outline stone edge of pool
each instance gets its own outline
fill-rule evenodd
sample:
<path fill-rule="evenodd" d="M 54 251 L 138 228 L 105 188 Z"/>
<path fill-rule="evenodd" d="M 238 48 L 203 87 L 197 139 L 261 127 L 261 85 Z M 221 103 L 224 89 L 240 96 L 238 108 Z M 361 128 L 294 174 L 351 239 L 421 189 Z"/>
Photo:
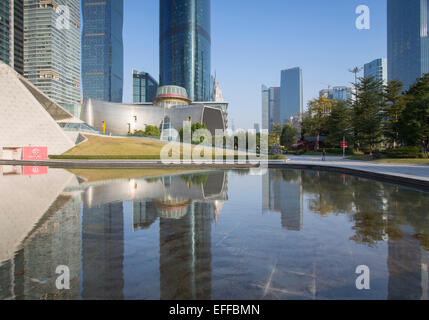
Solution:
<path fill-rule="evenodd" d="M 94 169 L 98 168 L 103 169 L 111 168 L 122 169 L 138 168 L 145 169 L 161 168 L 202 169 L 245 169 L 260 168 L 260 164 L 250 163 L 241 164 L 237 163 L 227 163 L 221 164 L 217 163 L 209 164 L 181 163 L 165 164 L 160 161 L 140 160 L 57 160 L 35 161 L 11 160 L 0 160 L 0 165 L 38 166 L 47 166 L 55 168 L 67 168 Z M 379 180 L 391 183 L 429 189 L 429 179 L 423 176 L 413 175 L 400 175 L 396 173 L 382 172 L 376 172 L 362 168 L 353 168 L 347 167 L 341 164 L 330 165 L 310 163 L 298 163 L 279 161 L 268 161 L 268 168 L 280 168 L 301 169 L 334 172 L 352 175 L 367 178 Z"/>

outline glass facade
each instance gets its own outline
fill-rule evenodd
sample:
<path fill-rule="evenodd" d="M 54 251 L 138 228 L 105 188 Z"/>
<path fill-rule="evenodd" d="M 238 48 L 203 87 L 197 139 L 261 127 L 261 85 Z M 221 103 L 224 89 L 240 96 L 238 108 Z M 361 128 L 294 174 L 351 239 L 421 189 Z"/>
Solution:
<path fill-rule="evenodd" d="M 298 116 L 303 113 L 303 85 L 302 70 L 298 67 L 290 69 L 285 70 L 281 70 L 280 102 L 280 106 L 279 119 L 281 124 L 290 122 L 291 118 Z"/>
<path fill-rule="evenodd" d="M 80 103 L 80 0 L 24 0 L 24 76 L 40 90 L 60 105 Z"/>
<path fill-rule="evenodd" d="M 186 88 L 189 98 L 194 101 L 210 101 L 211 37 L 210 0 L 160 0 L 160 85 L 176 85 Z"/>
<path fill-rule="evenodd" d="M 429 48 L 428 25 L 428 0 L 387 0 L 387 33 L 388 39 L 387 43 L 388 49 L 388 55 L 387 59 L 388 67 L 388 80 L 400 80 L 404 85 L 404 90 L 408 89 L 415 81 L 425 73 L 429 73 Z"/>
<path fill-rule="evenodd" d="M 0 61 L 1 61 L 13 67 L 18 73 L 23 74 L 23 41 L 24 43 L 23 34 L 23 0 L 0 0 Z"/>
<path fill-rule="evenodd" d="M 82 38 L 82 74 L 83 98 L 90 98 L 104 101 L 117 102 L 122 102 L 123 96 L 123 58 L 124 54 L 123 43 L 123 18 L 124 4 L 123 0 L 107 0 L 103 1 L 91 0 L 82 0 L 83 23 Z"/>
<path fill-rule="evenodd" d="M 387 84 L 387 63 L 386 59 L 376 59 L 371 62 L 364 65 L 364 77 L 367 78 L 373 77 L 375 80 L 384 82 L 383 83 L 383 84 Z"/>
<path fill-rule="evenodd" d="M 10 10 L 11 12 L 10 4 L 10 0 L 0 0 L 0 61 L 10 65 Z"/>
<path fill-rule="evenodd" d="M 158 84 L 150 74 L 145 72 L 140 72 L 133 70 L 133 103 L 148 103 L 153 101 L 157 94 Z"/>

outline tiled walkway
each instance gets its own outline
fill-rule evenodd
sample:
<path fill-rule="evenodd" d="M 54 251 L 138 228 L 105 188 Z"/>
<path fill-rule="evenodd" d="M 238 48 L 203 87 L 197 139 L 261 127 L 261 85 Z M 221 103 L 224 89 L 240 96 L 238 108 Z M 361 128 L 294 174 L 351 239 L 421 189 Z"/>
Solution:
<path fill-rule="evenodd" d="M 384 163 L 364 161 L 345 160 L 341 157 L 327 157 L 325 161 L 321 161 L 321 157 L 317 156 L 290 156 L 289 154 L 288 159 L 290 159 L 287 164 L 293 164 L 314 165 L 319 166 L 340 167 L 344 168 L 389 175 L 425 181 L 429 182 L 429 165 L 398 164 Z"/>

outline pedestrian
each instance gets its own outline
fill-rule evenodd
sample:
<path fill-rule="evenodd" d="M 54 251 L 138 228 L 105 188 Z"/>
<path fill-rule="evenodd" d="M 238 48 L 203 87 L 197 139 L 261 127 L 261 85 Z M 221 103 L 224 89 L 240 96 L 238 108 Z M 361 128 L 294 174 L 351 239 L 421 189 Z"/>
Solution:
<path fill-rule="evenodd" d="M 323 149 L 322 154 L 322 161 L 326 161 L 326 151 L 327 150 Z"/>

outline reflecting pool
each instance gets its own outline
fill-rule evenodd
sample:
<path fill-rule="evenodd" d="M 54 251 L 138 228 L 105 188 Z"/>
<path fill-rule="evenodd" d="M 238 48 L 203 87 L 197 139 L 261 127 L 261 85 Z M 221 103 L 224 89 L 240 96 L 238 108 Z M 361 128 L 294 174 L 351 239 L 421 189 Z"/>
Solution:
<path fill-rule="evenodd" d="M 278 170 L 198 171 L 138 169 L 122 170 L 101 170 L 5 167 L 0 167 L 0 299 L 419 299 L 429 299 L 429 193 L 419 190 L 342 174 L 304 170 Z M 367 266 L 369 270 L 370 290 L 359 290 L 356 285 L 358 266 Z M 56 271 L 59 266 L 65 266 L 69 272 L 69 289 L 58 288 L 58 282 L 65 285 L 64 274 Z"/>

